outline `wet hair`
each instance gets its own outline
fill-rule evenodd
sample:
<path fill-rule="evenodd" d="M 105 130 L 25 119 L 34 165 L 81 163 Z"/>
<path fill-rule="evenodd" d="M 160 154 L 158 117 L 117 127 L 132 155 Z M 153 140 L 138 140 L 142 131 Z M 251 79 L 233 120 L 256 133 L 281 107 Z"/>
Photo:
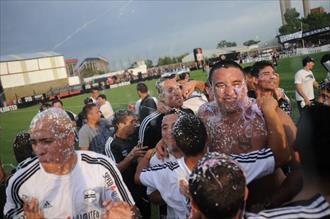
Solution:
<path fill-rule="evenodd" d="M 56 108 L 50 108 L 46 110 L 37 114 L 32 120 L 30 125 L 30 129 L 32 130 L 36 128 L 37 124 L 38 124 L 42 121 L 43 122 L 48 121 L 50 126 L 49 129 L 54 135 L 57 138 L 64 138 L 68 136 L 69 134 L 74 132 L 74 127 L 70 118 L 66 112 L 64 110 Z"/>
<path fill-rule="evenodd" d="M 107 100 L 107 99 L 106 95 L 102 94 L 101 94 L 96 98 L 101 98 Z"/>
<path fill-rule="evenodd" d="M 136 90 L 142 93 L 147 93 L 148 91 L 148 86 L 147 88 L 146 84 L 139 82 L 141 83 L 138 83 L 136 88 L 138 89 Z"/>
<path fill-rule="evenodd" d="M 19 163 L 26 159 L 26 158 L 33 157 L 34 155 L 31 142 L 30 141 L 30 135 L 28 131 L 22 131 L 18 133 L 17 134 L 13 144 L 13 148 L 16 160 Z"/>
<path fill-rule="evenodd" d="M 83 113 L 87 119 L 87 117 L 88 113 L 95 107 L 97 107 L 96 104 L 92 103 L 90 103 L 86 104 L 83 108 Z"/>
<path fill-rule="evenodd" d="M 275 69 L 273 63 L 269 61 L 263 60 L 264 61 L 259 61 L 255 63 L 252 67 L 251 71 L 254 76 L 255 74 L 255 77 L 258 77 L 261 70 L 265 68 L 266 67 L 273 67 L 271 68 Z"/>
<path fill-rule="evenodd" d="M 237 163 L 229 158 L 227 155 L 214 152 L 208 153 L 200 160 L 198 165 L 192 172 L 189 178 L 189 190 L 195 205 L 197 205 L 199 210 L 209 219 L 224 218 L 222 219 L 232 218 L 236 215 L 238 211 L 244 209 L 244 200 L 246 183 L 244 174 Z"/>
<path fill-rule="evenodd" d="M 207 135 L 206 129 L 202 121 L 197 117 L 193 115 L 186 113 L 182 113 L 178 118 L 173 127 L 173 135 L 177 145 L 179 149 L 183 152 L 185 156 L 195 156 L 200 154 L 204 151 Z"/>
<path fill-rule="evenodd" d="M 316 104 L 313 106 L 309 107 L 304 110 L 299 121 L 298 126 L 298 130 L 297 134 L 296 143 L 301 154 L 301 157 L 303 168 L 307 171 L 323 178 L 330 179 L 330 175 L 329 171 L 330 167 L 330 160 L 328 156 L 328 150 L 330 143 L 329 127 L 330 121 L 330 107 L 322 104 Z"/>
<path fill-rule="evenodd" d="M 242 71 L 243 74 L 243 70 L 241 66 L 235 62 L 230 60 L 223 60 L 221 61 L 220 61 L 213 65 L 213 66 L 210 71 L 208 78 L 209 83 L 212 85 L 212 79 L 214 72 L 222 68 L 236 68 Z"/>
<path fill-rule="evenodd" d="M 62 107 L 64 106 L 62 101 L 59 99 L 54 99 L 51 104 L 53 106 L 55 105 L 53 104 L 60 103 Z"/>
<path fill-rule="evenodd" d="M 115 113 L 112 120 L 112 124 L 117 132 L 118 128 L 119 123 L 125 122 L 123 121 L 129 116 L 133 116 L 133 117 L 137 116 L 131 111 L 127 110 L 120 110 L 116 112 Z"/>

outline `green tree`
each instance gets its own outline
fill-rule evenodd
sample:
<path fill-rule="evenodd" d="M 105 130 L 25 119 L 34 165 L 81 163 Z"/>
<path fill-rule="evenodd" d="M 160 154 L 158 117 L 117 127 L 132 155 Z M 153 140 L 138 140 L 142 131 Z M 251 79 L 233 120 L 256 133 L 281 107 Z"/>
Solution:
<path fill-rule="evenodd" d="M 330 25 L 330 13 L 310 13 L 307 17 L 302 19 L 303 22 L 307 25 L 309 29 L 316 29 L 325 27 Z M 306 30 L 305 28 L 304 30 Z"/>
<path fill-rule="evenodd" d="M 245 46 L 250 46 L 256 44 L 257 44 L 261 41 L 249 40 L 247 41 L 246 41 L 242 44 Z"/>
<path fill-rule="evenodd" d="M 219 42 L 218 41 L 217 48 L 224 48 L 233 47 L 237 46 L 236 42 L 232 42 L 224 40 L 223 40 Z"/>
<path fill-rule="evenodd" d="M 287 23 L 286 25 L 282 25 L 279 29 L 280 34 L 285 35 L 283 34 L 288 34 L 296 32 L 301 30 L 301 27 L 305 30 L 309 28 L 307 24 L 303 23 L 302 24 L 302 19 L 299 19 L 299 15 L 300 15 L 296 10 L 295 8 L 290 8 L 285 12 L 284 16 Z"/>
<path fill-rule="evenodd" d="M 145 63 L 147 67 L 148 68 L 154 67 L 153 66 L 152 60 L 148 59 L 144 61 L 146 62 Z"/>

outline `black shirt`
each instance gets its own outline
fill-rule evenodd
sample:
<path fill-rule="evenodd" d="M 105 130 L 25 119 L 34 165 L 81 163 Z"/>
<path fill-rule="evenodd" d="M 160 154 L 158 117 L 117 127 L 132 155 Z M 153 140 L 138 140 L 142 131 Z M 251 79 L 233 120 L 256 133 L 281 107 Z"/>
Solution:
<path fill-rule="evenodd" d="M 157 110 L 157 106 L 155 101 L 154 101 L 153 97 L 152 97 L 148 95 L 141 101 L 139 108 L 139 120 L 142 121 L 143 121 L 145 117 L 146 117 L 152 113 Z"/>
<path fill-rule="evenodd" d="M 141 123 L 140 129 L 139 132 L 139 141 L 143 142 L 143 146 L 147 146 L 150 148 L 154 148 L 160 140 L 161 138 L 161 128 L 162 120 L 165 115 L 157 111 L 155 111 L 145 118 Z M 188 109 L 180 109 L 183 111 L 187 113 L 194 114 L 192 110 Z"/>

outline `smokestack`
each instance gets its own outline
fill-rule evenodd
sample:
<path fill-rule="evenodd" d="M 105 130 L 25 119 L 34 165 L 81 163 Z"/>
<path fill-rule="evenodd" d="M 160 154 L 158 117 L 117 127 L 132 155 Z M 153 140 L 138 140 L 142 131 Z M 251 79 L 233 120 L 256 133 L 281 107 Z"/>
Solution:
<path fill-rule="evenodd" d="M 285 20 L 285 19 L 284 15 L 287 10 L 287 9 L 291 8 L 291 0 L 280 0 L 280 8 L 281 12 L 282 24 L 283 25 L 287 24 Z"/>
<path fill-rule="evenodd" d="M 310 4 L 309 0 L 302 0 L 303 5 L 304 17 L 307 17 L 310 12 Z"/>

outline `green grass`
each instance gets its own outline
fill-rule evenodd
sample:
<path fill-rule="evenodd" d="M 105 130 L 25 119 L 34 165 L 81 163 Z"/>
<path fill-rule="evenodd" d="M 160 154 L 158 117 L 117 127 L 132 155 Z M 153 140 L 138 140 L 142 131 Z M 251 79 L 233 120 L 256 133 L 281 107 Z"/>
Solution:
<path fill-rule="evenodd" d="M 8 164 L 16 164 L 13 152 L 11 146 L 17 132 L 28 128 L 29 123 L 38 110 L 38 106 L 34 106 L 28 108 L 20 109 L 16 111 L 4 113 L 0 114 L 0 158 L 5 165 L 5 169 L 9 169 Z M 301 63 L 302 57 L 293 57 L 279 60 L 279 64 L 277 70 L 281 78 L 281 87 L 285 89 L 292 102 L 294 112 L 293 116 L 296 121 L 298 117 L 298 113 L 295 101 L 294 92 L 294 73 L 301 68 Z M 134 103 L 138 98 L 136 91 L 136 84 L 128 85 L 128 86 L 105 90 L 100 93 L 106 94 L 112 105 L 114 110 L 125 109 L 128 103 Z M 83 105 L 83 100 L 90 95 L 89 94 L 86 94 L 64 99 L 63 100 L 65 108 L 74 112 L 79 113 Z M 324 80 L 326 73 L 322 66 L 320 65 L 319 60 L 326 53 L 319 53 L 311 55 L 311 56 L 316 59 L 316 64 L 313 71 L 316 78 L 319 81 Z M 195 71 L 190 74 L 193 79 L 206 80 L 206 74 L 201 71 Z M 145 82 L 150 89 L 151 95 L 156 96 L 156 91 L 155 86 L 156 80 L 154 80 Z"/>

